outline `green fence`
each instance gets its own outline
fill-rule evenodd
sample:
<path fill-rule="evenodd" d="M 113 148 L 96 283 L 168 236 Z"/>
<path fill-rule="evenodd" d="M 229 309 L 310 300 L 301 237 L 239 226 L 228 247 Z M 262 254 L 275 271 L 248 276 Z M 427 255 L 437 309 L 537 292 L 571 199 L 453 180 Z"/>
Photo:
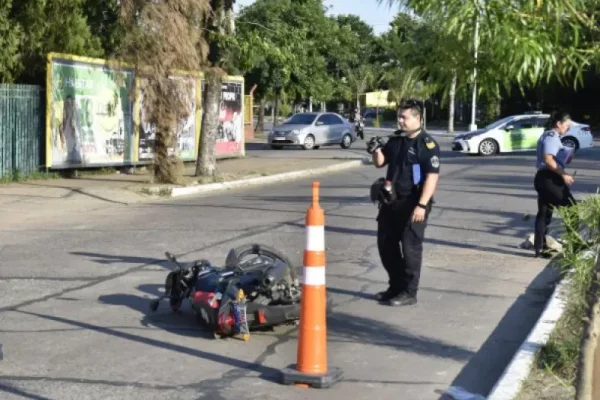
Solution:
<path fill-rule="evenodd" d="M 17 175 L 26 175 L 39 170 L 43 160 L 42 155 L 44 148 L 44 111 L 44 89 L 38 86 L 26 85 L 12 85 L 0 84 L 0 178 L 5 178 Z"/>

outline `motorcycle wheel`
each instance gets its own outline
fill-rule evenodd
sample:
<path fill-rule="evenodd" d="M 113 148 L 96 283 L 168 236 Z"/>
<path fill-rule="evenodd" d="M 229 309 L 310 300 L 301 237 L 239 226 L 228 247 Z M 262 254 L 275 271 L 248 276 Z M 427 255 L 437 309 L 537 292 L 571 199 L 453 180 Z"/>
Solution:
<path fill-rule="evenodd" d="M 281 252 L 276 249 L 266 245 L 258 244 L 245 244 L 231 249 L 226 258 L 225 265 L 229 267 L 237 265 L 246 257 L 250 255 L 255 255 L 281 261 L 287 264 L 289 273 L 290 283 L 297 279 L 297 272 L 290 259 Z"/>

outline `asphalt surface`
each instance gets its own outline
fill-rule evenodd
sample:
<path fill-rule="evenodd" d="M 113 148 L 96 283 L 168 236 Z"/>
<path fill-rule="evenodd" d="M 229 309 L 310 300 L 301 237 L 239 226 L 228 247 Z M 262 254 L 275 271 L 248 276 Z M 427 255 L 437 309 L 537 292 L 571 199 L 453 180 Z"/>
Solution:
<path fill-rule="evenodd" d="M 389 129 L 383 128 L 379 129 L 371 128 L 365 128 L 365 140 L 359 139 L 353 143 L 349 149 L 343 149 L 338 145 L 331 145 L 323 146 L 318 149 L 309 151 L 305 151 L 298 147 L 287 146 L 282 149 L 278 150 L 271 149 L 266 143 L 260 142 L 247 143 L 246 147 L 247 153 L 247 157 L 268 158 L 279 158 L 284 155 L 297 158 L 332 159 L 330 158 L 345 159 L 361 159 L 369 155 L 365 152 L 366 146 L 365 141 L 376 135 L 384 136 L 393 133 L 394 129 Z M 442 138 L 443 142 L 447 143 L 452 136 L 444 133 L 438 130 L 427 130 L 437 138 Z"/>
<path fill-rule="evenodd" d="M 376 207 L 368 201 L 368 186 L 384 172 L 369 165 L 321 178 L 321 204 L 326 213 L 327 285 L 332 308 L 328 318 L 328 363 L 345 371 L 344 381 L 329 389 L 317 390 L 283 386 L 276 381 L 279 370 L 296 362 L 297 338 L 296 327 L 281 327 L 272 332 L 252 334 L 249 343 L 236 339 L 216 340 L 200 330 L 188 305 L 178 314 L 172 313 L 165 302 L 155 315 L 148 312 L 149 301 L 159 294 L 169 267 L 163 260 L 167 250 L 186 260 L 204 257 L 220 265 L 230 248 L 255 241 L 280 248 L 301 268 L 304 239 L 304 216 L 310 201 L 312 178 L 226 193 L 127 206 L 110 204 L 92 213 L 78 214 L 37 227 L 0 226 L 0 340 L 5 352 L 0 364 L 0 398 L 5 399 L 272 399 L 445 399 L 443 392 L 451 385 L 486 396 L 541 313 L 556 277 L 545 269 L 545 261 L 533 259 L 532 253 L 517 247 L 533 229 L 533 219 L 522 221 L 523 213 L 535 214 L 536 205 L 532 182 L 534 159 L 533 154 L 509 155 L 483 159 L 448 153 L 449 139 L 439 138 L 443 151 L 441 181 L 428 227 L 419 303 L 410 308 L 392 308 L 377 304 L 370 296 L 387 285 L 376 247 Z M 600 180 L 599 148 L 580 152 L 572 166 L 578 170 L 575 192 L 594 192 Z M 291 156 L 320 157 L 324 151 L 349 152 L 339 149 L 311 151 L 287 150 Z"/>

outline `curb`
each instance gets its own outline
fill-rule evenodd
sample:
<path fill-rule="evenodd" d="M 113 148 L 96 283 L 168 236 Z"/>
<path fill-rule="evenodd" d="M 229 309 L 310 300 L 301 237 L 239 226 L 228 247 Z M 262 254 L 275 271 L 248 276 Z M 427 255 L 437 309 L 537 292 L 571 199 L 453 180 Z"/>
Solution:
<path fill-rule="evenodd" d="M 492 389 L 486 400 L 505 400 L 514 399 L 520 391 L 522 382 L 525 381 L 530 374 L 531 366 L 536 355 L 542 346 L 546 344 L 549 337 L 563 313 L 566 302 L 563 295 L 566 293 L 566 287 L 571 280 L 565 277 L 555 288 L 552 295 L 540 317 L 528 336 L 513 357 L 510 363 Z"/>
<path fill-rule="evenodd" d="M 596 391 L 594 383 L 595 365 L 595 360 L 597 353 L 598 341 L 598 337 L 600 333 L 600 297 L 597 295 L 598 285 L 597 281 L 592 284 L 588 295 L 591 306 L 587 316 L 589 320 L 584 328 L 584 332 L 578 365 L 578 378 L 575 386 L 576 389 L 575 400 L 593 400 Z M 600 249 L 596 249 L 594 272 L 597 278 L 600 267 Z"/>
<path fill-rule="evenodd" d="M 325 167 L 270 175 L 270 176 L 241 179 L 232 181 L 189 186 L 183 187 L 175 187 L 170 189 L 170 197 L 176 197 L 213 192 L 244 187 L 256 186 L 279 182 L 285 180 L 289 180 L 344 170 L 367 164 L 368 160 L 365 158 L 363 159 L 340 163 Z M 160 187 L 148 188 L 152 193 L 157 193 L 161 191 Z"/>

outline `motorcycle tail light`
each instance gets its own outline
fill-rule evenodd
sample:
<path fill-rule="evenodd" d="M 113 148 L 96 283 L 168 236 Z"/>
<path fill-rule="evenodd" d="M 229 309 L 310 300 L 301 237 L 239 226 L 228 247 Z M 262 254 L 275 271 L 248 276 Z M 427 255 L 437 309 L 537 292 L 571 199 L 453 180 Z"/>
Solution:
<path fill-rule="evenodd" d="M 263 311 L 258 311 L 257 314 L 258 320 L 260 324 L 262 324 L 266 323 L 266 318 Z"/>

